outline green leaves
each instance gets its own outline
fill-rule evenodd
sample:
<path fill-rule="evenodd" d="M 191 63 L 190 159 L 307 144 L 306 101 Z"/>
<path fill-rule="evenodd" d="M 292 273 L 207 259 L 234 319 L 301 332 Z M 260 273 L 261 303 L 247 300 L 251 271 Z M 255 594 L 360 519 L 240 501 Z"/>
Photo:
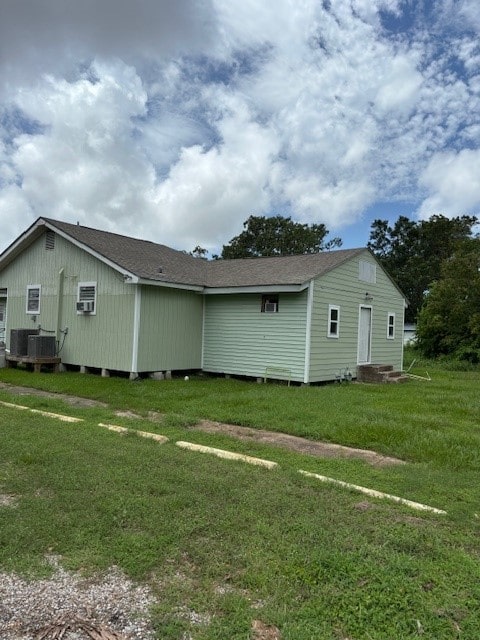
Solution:
<path fill-rule="evenodd" d="M 224 245 L 221 257 L 225 259 L 310 254 L 341 246 L 341 240 L 336 237 L 325 243 L 325 238 L 329 233 L 324 224 L 303 224 L 292 221 L 290 217 L 275 216 L 271 217 L 262 217 L 250 216 L 244 223 L 244 231 L 232 239 L 228 245 Z"/>
<path fill-rule="evenodd" d="M 414 222 L 405 216 L 399 216 L 393 227 L 389 226 L 388 221 L 376 219 L 372 224 L 368 247 L 380 261 L 406 295 L 409 305 L 406 314 L 406 321 L 415 321 L 425 298 L 425 294 L 440 276 L 442 262 L 451 257 L 459 243 L 471 237 L 472 228 L 478 220 L 471 216 L 463 216 L 450 219 L 442 215 L 433 215 L 427 220 Z"/>
<path fill-rule="evenodd" d="M 455 253 L 448 259 L 443 262 L 439 279 L 433 284 L 419 315 L 417 329 L 418 345 L 422 352 L 429 357 L 435 357 L 441 355 L 452 355 L 460 359 L 475 363 L 480 362 L 480 238 L 471 238 L 459 244 Z"/>

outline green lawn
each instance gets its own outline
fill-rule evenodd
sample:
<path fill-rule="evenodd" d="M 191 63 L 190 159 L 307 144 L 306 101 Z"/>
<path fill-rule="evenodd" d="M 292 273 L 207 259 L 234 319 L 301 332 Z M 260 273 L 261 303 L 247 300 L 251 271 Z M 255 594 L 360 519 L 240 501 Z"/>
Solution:
<path fill-rule="evenodd" d="M 478 639 L 480 614 L 479 518 L 480 506 L 480 372 L 449 372 L 430 365 L 431 382 L 416 380 L 404 385 L 330 385 L 310 388 L 205 378 L 134 382 L 74 374 L 33 374 L 24 371 L 0 370 L 0 381 L 89 397 L 108 402 L 109 408 L 74 408 L 57 399 L 18 395 L 0 388 L 0 400 L 81 417 L 82 423 L 68 424 L 37 414 L 0 406 L 0 493 L 16 497 L 16 507 L 0 507 L 0 570 L 38 574 L 48 571 L 45 553 L 60 553 L 66 567 L 91 571 L 117 565 L 138 581 L 147 581 L 159 596 L 154 618 L 160 640 L 249 639 L 253 619 L 278 626 L 284 640 Z M 190 426 L 202 417 L 367 448 L 401 458 L 408 464 L 378 469 L 357 460 L 312 458 L 270 446 L 195 431 Z M 321 483 L 298 474 L 301 468 L 446 509 L 447 516 L 432 515 Z M 275 471 L 178 449 L 174 443 L 182 439 L 278 461 Z M 100 421 L 166 434 L 171 440 L 163 445 L 133 435 L 121 436 L 98 427 Z M 120 408 L 143 414 L 153 410 L 164 414 L 156 423 L 114 416 L 113 411 Z M 196 611 L 198 624 L 178 611 Z"/>

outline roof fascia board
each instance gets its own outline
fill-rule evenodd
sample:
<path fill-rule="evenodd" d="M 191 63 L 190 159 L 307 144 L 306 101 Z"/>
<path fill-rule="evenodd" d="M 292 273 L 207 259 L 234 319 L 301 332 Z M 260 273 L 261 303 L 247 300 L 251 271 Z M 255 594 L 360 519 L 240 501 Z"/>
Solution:
<path fill-rule="evenodd" d="M 39 228 L 44 225 L 37 220 L 12 243 L 9 245 L 1 255 L 0 268 L 9 264 L 16 256 L 20 254 L 24 247 L 28 246 L 40 236 Z"/>
<path fill-rule="evenodd" d="M 264 285 L 228 287 L 207 287 L 203 290 L 206 295 L 228 294 L 247 293 L 280 293 L 284 292 L 288 293 L 290 292 L 294 293 L 302 291 L 309 287 L 309 282 L 308 282 L 297 285 Z"/>
<path fill-rule="evenodd" d="M 178 289 L 187 290 L 198 292 L 204 292 L 204 287 L 197 285 L 191 285 L 178 283 L 153 280 L 145 278 L 138 278 L 137 280 L 138 284 L 153 286 L 161 287 Z"/>
<path fill-rule="evenodd" d="M 397 290 L 400 294 L 404 300 L 405 304 L 405 308 L 407 308 L 409 304 L 409 301 L 404 292 L 400 288 L 392 277 L 382 264 L 381 264 L 379 259 L 373 254 L 374 253 L 367 248 L 365 250 L 371 258 L 373 258 L 379 267 L 385 274 L 392 284 Z"/>

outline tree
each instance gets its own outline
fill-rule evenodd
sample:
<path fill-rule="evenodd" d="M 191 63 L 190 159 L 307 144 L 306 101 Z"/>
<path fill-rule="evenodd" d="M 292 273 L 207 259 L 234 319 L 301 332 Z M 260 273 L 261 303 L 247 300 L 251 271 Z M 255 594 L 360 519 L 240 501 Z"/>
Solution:
<path fill-rule="evenodd" d="M 458 245 L 454 254 L 442 263 L 440 278 L 433 284 L 418 317 L 417 330 L 418 348 L 428 357 L 435 357 L 441 355 L 452 355 L 457 358 L 477 363 L 480 362 L 480 237 L 466 239 Z"/>
<path fill-rule="evenodd" d="M 372 224 L 368 247 L 376 256 L 405 294 L 409 302 L 409 306 L 406 312 L 406 321 L 416 321 L 418 313 L 424 301 L 426 293 L 430 287 L 440 276 L 442 262 L 451 256 L 459 242 L 471 237 L 473 227 L 477 221 L 476 217 L 464 216 L 449 219 L 441 215 L 434 215 L 428 220 L 415 222 L 404 216 L 400 216 L 393 226 L 389 226 L 388 221 L 376 219 Z"/>
<path fill-rule="evenodd" d="M 198 245 L 190 252 L 189 253 L 190 255 L 196 258 L 206 258 L 208 253 L 208 250 L 204 248 L 199 245 Z"/>
<path fill-rule="evenodd" d="M 328 231 L 324 224 L 303 224 L 292 221 L 290 217 L 275 216 L 271 217 L 264 217 L 250 216 L 243 224 L 244 230 L 237 236 L 231 239 L 228 245 L 223 246 L 221 257 L 225 259 L 256 257 L 310 254 L 341 246 L 341 240 L 336 237 L 325 243 L 324 239 L 328 235 Z"/>

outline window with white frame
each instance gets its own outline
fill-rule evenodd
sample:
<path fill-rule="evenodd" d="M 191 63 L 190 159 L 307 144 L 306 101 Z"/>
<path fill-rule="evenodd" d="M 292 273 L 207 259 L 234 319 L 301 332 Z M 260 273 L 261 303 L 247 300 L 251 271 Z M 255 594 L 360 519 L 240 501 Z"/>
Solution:
<path fill-rule="evenodd" d="M 329 305 L 328 316 L 328 332 L 327 334 L 329 338 L 339 338 L 340 316 L 340 307 L 335 305 Z"/>
<path fill-rule="evenodd" d="M 42 285 L 27 285 L 26 302 L 26 314 L 33 314 L 38 315 L 40 312 L 41 286 Z"/>
<path fill-rule="evenodd" d="M 77 299 L 77 314 L 83 314 L 96 315 L 96 304 L 97 282 L 78 282 Z"/>
<path fill-rule="evenodd" d="M 388 312 L 387 329 L 387 338 L 390 339 L 394 339 L 395 337 L 395 313 L 391 312 L 389 314 Z"/>

